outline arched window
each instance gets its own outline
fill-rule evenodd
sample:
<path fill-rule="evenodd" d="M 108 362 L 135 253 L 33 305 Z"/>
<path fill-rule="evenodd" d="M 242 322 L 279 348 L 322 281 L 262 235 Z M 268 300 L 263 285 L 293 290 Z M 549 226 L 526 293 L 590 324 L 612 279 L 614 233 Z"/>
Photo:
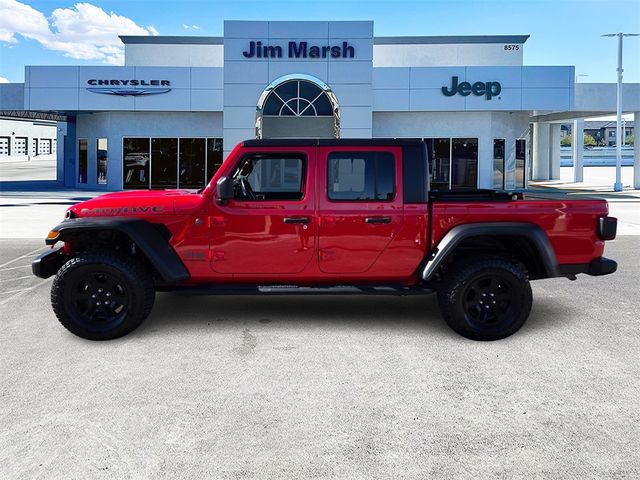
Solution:
<path fill-rule="evenodd" d="M 263 110 L 263 116 L 333 116 L 333 111 L 332 106 L 327 94 L 317 85 L 308 81 L 302 80 L 293 80 L 282 83 L 272 90 L 265 103 Z"/>
<path fill-rule="evenodd" d="M 305 75 L 294 75 L 280 78 L 271 84 L 262 94 L 257 106 L 256 133 L 257 138 L 276 138 L 280 137 L 303 138 L 335 138 L 339 136 L 339 111 L 336 98 L 328 86 L 319 80 Z"/>

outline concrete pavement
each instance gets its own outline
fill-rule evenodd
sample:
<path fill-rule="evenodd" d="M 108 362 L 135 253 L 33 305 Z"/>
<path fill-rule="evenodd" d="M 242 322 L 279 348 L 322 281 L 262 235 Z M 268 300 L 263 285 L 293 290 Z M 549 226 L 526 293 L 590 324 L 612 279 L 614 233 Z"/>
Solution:
<path fill-rule="evenodd" d="M 535 181 L 530 181 L 528 185 L 532 188 L 547 188 L 559 190 L 574 194 L 592 195 L 602 195 L 611 200 L 636 198 L 640 200 L 640 190 L 633 189 L 633 166 L 625 166 L 621 168 L 621 178 L 624 189 L 620 192 L 613 192 L 613 186 L 615 179 L 616 171 L 615 167 L 597 166 L 599 167 L 585 167 L 583 172 L 584 182 L 573 182 L 574 167 L 561 167 L 560 172 L 560 178 L 555 180 Z"/>
<path fill-rule="evenodd" d="M 640 359 L 639 236 L 622 236 L 607 244 L 606 253 L 620 263 L 619 271 L 607 277 L 580 276 L 575 283 L 561 278 L 535 282 L 532 316 L 520 332 L 506 340 L 489 343 L 472 342 L 452 333 L 440 317 L 434 297 L 183 297 L 160 292 L 153 313 L 139 329 L 123 339 L 100 343 L 81 340 L 60 326 L 50 307 L 50 282 L 30 275 L 30 260 L 44 247 L 42 238 L 69 205 L 96 193 L 59 190 L 49 182 L 1 182 L 0 202 L 0 425 L 0 479 L 276 478 L 280 479 L 559 478 L 640 478 L 639 438 Z M 624 207 L 622 227 L 635 232 L 631 219 L 638 202 L 619 198 L 610 204 Z"/>
<path fill-rule="evenodd" d="M 151 316 L 139 330 L 122 339 L 100 343 L 86 341 L 72 335 L 59 325 L 49 306 L 50 281 L 26 280 L 27 293 L 0 296 L 0 365 L 4 366 L 0 383 L 0 479 L 274 478 L 283 479 L 546 478 L 637 478 L 640 474 L 639 444 L 640 344 L 637 286 L 640 261 L 634 250 L 639 237 L 621 237 L 608 245 L 607 254 L 621 262 L 619 273 L 602 278 L 581 276 L 577 282 L 559 279 L 534 282 L 534 307 L 528 323 L 513 337 L 493 343 L 471 342 L 451 332 L 441 320 L 434 297 L 182 297 L 160 293 Z M 43 244 L 33 240 L 1 240 L 1 265 Z M 21 274 L 6 269 L 28 265 L 29 255 L 0 268 L 0 281 Z"/>

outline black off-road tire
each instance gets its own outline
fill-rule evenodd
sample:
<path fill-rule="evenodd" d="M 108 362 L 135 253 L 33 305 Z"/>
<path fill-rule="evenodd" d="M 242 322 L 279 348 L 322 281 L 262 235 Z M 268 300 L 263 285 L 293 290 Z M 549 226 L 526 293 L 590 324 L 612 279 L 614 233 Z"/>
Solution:
<path fill-rule="evenodd" d="M 528 318 L 532 304 L 532 293 L 527 273 L 518 265 L 508 259 L 496 256 L 469 258 L 454 264 L 445 271 L 443 283 L 438 290 L 438 300 L 441 312 L 447 324 L 460 335 L 473 340 L 488 341 L 501 339 L 510 336 L 521 328 Z"/>
<path fill-rule="evenodd" d="M 148 316 L 154 304 L 155 292 L 153 280 L 149 271 L 138 260 L 110 251 L 92 251 L 82 253 L 66 262 L 55 276 L 51 292 L 51 300 L 54 312 L 62 325 L 76 336 L 91 340 L 105 340 L 114 339 L 125 335 L 136 329 Z"/>

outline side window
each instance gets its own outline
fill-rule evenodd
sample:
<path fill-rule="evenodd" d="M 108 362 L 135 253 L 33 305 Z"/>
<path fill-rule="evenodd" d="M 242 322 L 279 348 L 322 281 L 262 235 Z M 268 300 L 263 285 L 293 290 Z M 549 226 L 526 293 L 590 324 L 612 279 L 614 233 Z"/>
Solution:
<path fill-rule="evenodd" d="M 298 200 L 304 198 L 304 181 L 306 169 L 306 159 L 301 155 L 288 155 L 284 154 L 276 155 L 265 155 L 259 154 L 246 157 L 241 160 L 232 175 L 234 179 L 234 198 L 245 201 Z"/>
<path fill-rule="evenodd" d="M 393 154 L 389 152 L 335 152 L 328 155 L 328 181 L 327 190 L 329 199 L 340 201 L 385 201 L 392 200 L 395 195 L 395 163 Z"/>

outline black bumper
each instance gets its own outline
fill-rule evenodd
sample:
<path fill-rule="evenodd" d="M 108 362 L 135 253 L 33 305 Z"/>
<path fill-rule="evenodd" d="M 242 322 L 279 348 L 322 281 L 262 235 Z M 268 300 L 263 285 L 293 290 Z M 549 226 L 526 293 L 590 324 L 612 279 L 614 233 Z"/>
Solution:
<path fill-rule="evenodd" d="M 62 252 L 60 247 L 58 249 L 47 251 L 37 257 L 32 263 L 32 271 L 35 276 L 45 279 L 50 277 L 55 274 L 69 258 L 69 257 Z"/>
<path fill-rule="evenodd" d="M 594 276 L 599 276 L 614 273 L 617 269 L 617 263 L 613 260 L 604 257 L 600 257 L 588 263 L 580 264 L 571 264 L 559 265 L 559 268 L 561 275 L 566 276 L 575 275 L 581 273 L 585 273 Z"/>

